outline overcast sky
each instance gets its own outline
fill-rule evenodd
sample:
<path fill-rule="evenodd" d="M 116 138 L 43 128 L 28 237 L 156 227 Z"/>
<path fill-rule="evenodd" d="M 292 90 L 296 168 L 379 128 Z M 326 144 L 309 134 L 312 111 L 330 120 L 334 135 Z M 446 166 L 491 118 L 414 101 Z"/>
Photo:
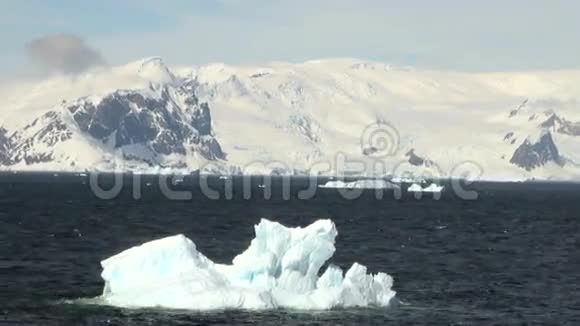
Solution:
<path fill-rule="evenodd" d="M 381 61 L 389 63 L 458 70 L 485 71 L 580 68 L 580 42 L 578 36 L 580 29 L 580 1 L 566 0 L 406 0 L 402 1 L 374 0 L 109 0 L 88 1 L 67 0 L 2 0 L 0 4 L 0 74 L 7 75 L 22 70 L 36 69 L 39 62 L 53 64 L 63 46 L 68 47 L 78 44 L 83 49 L 74 51 L 75 55 L 90 53 L 96 60 L 81 60 L 73 67 L 58 67 L 54 69 L 77 70 L 95 61 L 115 64 L 149 56 L 162 56 L 169 64 L 201 64 L 220 61 L 231 63 L 251 63 L 282 60 L 295 62 L 328 57 L 351 57 Z M 56 52 L 51 46 L 58 41 Z M 66 39 L 53 35 L 69 35 Z M 41 55 L 50 53 L 49 59 Z"/>

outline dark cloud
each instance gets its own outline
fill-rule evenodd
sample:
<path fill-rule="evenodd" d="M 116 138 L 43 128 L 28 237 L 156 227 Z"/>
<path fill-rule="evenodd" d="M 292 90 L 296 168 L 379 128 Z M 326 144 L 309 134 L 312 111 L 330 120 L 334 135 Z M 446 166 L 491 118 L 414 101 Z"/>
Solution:
<path fill-rule="evenodd" d="M 105 60 L 99 51 L 91 47 L 81 38 L 77 36 L 68 34 L 56 34 L 46 36 L 33 40 L 26 45 L 27 52 L 30 59 L 52 72 L 58 72 L 70 74 L 78 73 L 92 67 L 104 64 Z"/>

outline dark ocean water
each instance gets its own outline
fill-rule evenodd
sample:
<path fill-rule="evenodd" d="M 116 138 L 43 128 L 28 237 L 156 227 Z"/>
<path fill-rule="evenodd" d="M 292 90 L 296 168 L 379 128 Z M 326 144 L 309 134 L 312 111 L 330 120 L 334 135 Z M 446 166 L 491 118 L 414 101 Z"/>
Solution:
<path fill-rule="evenodd" d="M 362 325 L 370 324 L 417 325 L 520 325 L 533 324 L 556 325 L 580 325 L 580 186 L 567 184 L 500 184 L 486 183 L 471 185 L 479 194 L 479 200 L 466 201 L 446 192 L 441 200 L 426 198 L 419 200 L 407 195 L 397 200 L 388 194 L 378 201 L 373 191 L 366 192 L 356 200 L 346 200 L 333 189 L 319 190 L 311 200 L 298 200 L 293 196 L 300 183 L 292 188 L 292 200 L 283 200 L 274 192 L 273 199 L 265 200 L 256 186 L 252 188 L 254 196 L 246 201 L 235 188 L 233 200 L 209 200 L 196 191 L 190 201 L 169 201 L 152 186 L 144 188 L 141 199 L 135 201 L 127 190 L 112 200 L 100 200 L 91 192 L 84 177 L 60 175 L 2 175 L 0 179 L 0 325 L 34 324 L 49 325 L 122 325 L 126 324 L 175 325 L 301 324 Z M 352 309 L 320 312 L 276 311 L 253 312 L 241 311 L 218 311 L 207 313 L 160 310 L 129 310 L 66 301 L 99 296 L 102 290 L 99 261 L 129 247 L 164 236 L 182 233 L 194 240 L 202 252 L 217 262 L 228 262 L 248 245 L 253 236 L 253 226 L 262 216 L 289 225 L 305 225 L 319 218 L 331 218 L 338 227 L 337 251 L 331 262 L 346 268 L 356 261 L 369 267 L 372 272 L 385 271 L 394 276 L 398 302 L 388 308 Z"/>

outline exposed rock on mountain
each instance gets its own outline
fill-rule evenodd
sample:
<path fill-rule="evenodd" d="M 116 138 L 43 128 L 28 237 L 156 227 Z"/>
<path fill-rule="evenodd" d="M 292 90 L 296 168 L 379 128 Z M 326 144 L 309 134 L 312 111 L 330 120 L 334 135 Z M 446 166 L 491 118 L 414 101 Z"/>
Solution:
<path fill-rule="evenodd" d="M 571 136 L 580 136 L 580 122 L 572 122 L 553 113 L 549 118 L 540 125 L 540 127 L 545 128 L 549 128 L 554 131 L 563 134 Z"/>
<path fill-rule="evenodd" d="M 529 101 L 529 99 L 526 99 L 515 109 L 511 111 L 510 110 L 509 118 L 512 118 L 516 116 L 525 108 Z"/>
<path fill-rule="evenodd" d="M 54 111 L 50 111 L 35 119 L 21 130 L 17 130 L 10 138 L 10 148 L 4 154 L 10 156 L 10 163 L 13 164 L 23 161 L 28 165 L 32 164 L 52 161 L 54 159 L 53 152 L 53 146 L 71 139 L 73 134 L 69 127 L 64 121 L 59 113 Z"/>
<path fill-rule="evenodd" d="M 296 130 L 300 135 L 304 137 L 311 142 L 316 143 L 320 141 L 320 137 L 319 136 L 320 132 L 320 128 L 317 124 L 307 117 L 302 115 L 294 115 L 290 117 L 289 122 L 290 128 Z"/>
<path fill-rule="evenodd" d="M 199 151 L 210 159 L 223 158 L 224 155 L 217 141 L 203 138 L 211 135 L 211 118 L 208 105 L 204 103 L 198 106 L 194 94 L 183 92 L 178 94 L 166 86 L 158 90 L 158 97 L 148 97 L 138 91 L 118 91 L 105 97 L 96 105 L 90 101 L 82 100 L 67 108 L 73 115 L 74 120 L 82 131 L 105 143 L 111 140 L 116 149 L 127 145 L 138 144 L 144 145 L 155 153 L 164 155 L 177 154 L 185 155 L 187 146 L 209 145 L 212 149 Z M 186 97 L 180 99 L 179 95 Z"/>
<path fill-rule="evenodd" d="M 511 163 L 516 165 L 529 171 L 542 166 L 550 162 L 553 162 L 559 165 L 563 165 L 565 160 L 561 157 L 550 132 L 544 132 L 536 143 L 531 143 L 529 139 L 526 139 L 515 151 L 510 161 Z"/>
<path fill-rule="evenodd" d="M 146 90 L 116 91 L 101 98 L 87 97 L 69 103 L 65 102 L 57 109 L 50 111 L 35 119 L 21 130 L 17 130 L 10 138 L 6 137 L 6 130 L 0 131 L 0 159 L 3 165 L 15 164 L 23 162 L 27 165 L 50 162 L 56 159 L 55 147 L 74 138 L 100 142 L 106 148 L 113 152 L 120 149 L 123 159 L 141 161 L 153 166 L 160 163 L 160 158 L 175 155 L 185 156 L 189 153 L 196 153 L 208 160 L 224 159 L 225 155 L 219 143 L 212 134 L 212 122 L 209 106 L 205 103 L 200 104 L 190 85 L 186 83 L 181 88 L 169 85 L 153 86 Z M 183 162 L 177 162 L 175 166 L 183 166 Z"/>
<path fill-rule="evenodd" d="M 11 150 L 11 145 L 9 137 L 7 135 L 7 130 L 3 128 L 0 127 L 0 165 L 9 165 L 10 163 L 9 151 Z"/>
<path fill-rule="evenodd" d="M 504 142 L 506 142 L 512 145 L 516 143 L 517 139 L 517 138 L 513 136 L 515 136 L 514 132 L 508 132 L 504 137 Z"/>
<path fill-rule="evenodd" d="M 412 165 L 417 166 L 421 166 L 430 167 L 434 165 L 434 162 L 428 159 L 426 159 L 416 154 L 414 149 L 410 149 L 404 156 L 408 157 L 408 162 Z"/>

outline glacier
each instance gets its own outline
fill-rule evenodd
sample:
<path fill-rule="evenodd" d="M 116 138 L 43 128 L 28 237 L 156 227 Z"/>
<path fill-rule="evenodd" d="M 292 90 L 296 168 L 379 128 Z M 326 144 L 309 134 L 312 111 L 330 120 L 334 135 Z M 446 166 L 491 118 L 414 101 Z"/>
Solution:
<path fill-rule="evenodd" d="M 338 233 L 334 223 L 330 220 L 319 220 L 306 227 L 291 228 L 263 218 L 255 227 L 255 237 L 246 250 L 234 258 L 232 263 L 228 265 L 215 263 L 197 250 L 196 244 L 182 234 L 148 242 L 124 251 L 101 262 L 103 270 L 101 275 L 105 282 L 103 293 L 99 300 L 105 304 L 127 308 L 139 308 L 158 307 L 201 311 L 223 309 L 237 309 L 256 310 L 284 308 L 302 310 L 321 310 L 350 307 L 388 306 L 397 293 L 392 290 L 393 278 L 385 273 L 369 274 L 366 267 L 355 262 L 345 273 L 338 267 L 330 264 L 320 276 L 320 270 L 335 252 L 335 240 Z"/>

